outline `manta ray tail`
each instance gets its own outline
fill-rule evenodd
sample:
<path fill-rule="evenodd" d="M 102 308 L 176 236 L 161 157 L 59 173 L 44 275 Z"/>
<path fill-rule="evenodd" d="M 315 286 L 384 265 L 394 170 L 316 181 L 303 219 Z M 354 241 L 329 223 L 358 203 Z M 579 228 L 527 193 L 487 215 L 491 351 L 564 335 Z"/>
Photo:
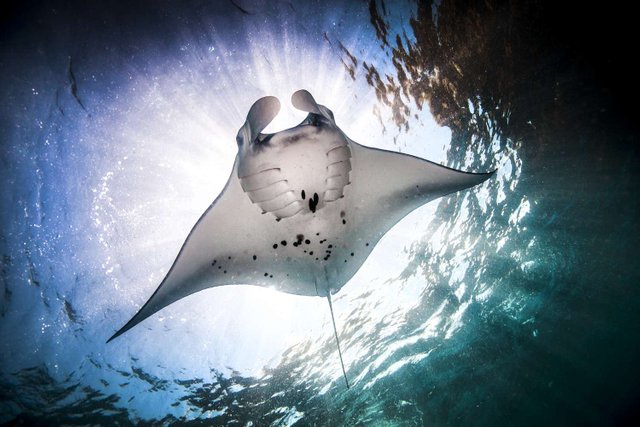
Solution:
<path fill-rule="evenodd" d="M 350 388 L 343 361 L 342 354 L 335 321 L 333 309 L 332 305 L 331 294 L 332 293 L 328 292 L 327 297 L 331 314 L 332 321 L 339 355 L 342 369 L 347 388 Z"/>

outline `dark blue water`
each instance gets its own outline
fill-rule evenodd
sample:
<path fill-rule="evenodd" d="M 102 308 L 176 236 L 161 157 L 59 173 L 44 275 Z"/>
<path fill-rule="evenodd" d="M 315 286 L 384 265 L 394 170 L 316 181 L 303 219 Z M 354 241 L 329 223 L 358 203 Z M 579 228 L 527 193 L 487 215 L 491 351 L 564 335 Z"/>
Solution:
<path fill-rule="evenodd" d="M 1 205 L 0 210 L 0 422 L 12 425 L 104 424 L 317 425 L 619 425 L 637 420 L 640 292 L 637 182 L 640 168 L 633 104 L 637 90 L 625 83 L 631 72 L 610 46 L 626 47 L 624 12 L 605 9 L 584 9 L 581 17 L 536 1 L 521 5 L 504 2 L 263 2 L 257 1 L 115 3 L 39 2 L 4 7 L 0 56 Z M 301 87 L 334 112 L 338 124 L 351 138 L 363 144 L 414 154 L 455 168 L 477 172 L 498 169 L 494 177 L 482 186 L 440 199 L 412 213 L 385 236 L 361 270 L 333 299 L 350 389 L 345 388 L 326 301 L 244 286 L 210 289 L 177 302 L 109 344 L 104 343 L 147 300 L 165 274 L 194 222 L 222 189 L 235 156 L 235 135 L 252 103 L 261 96 L 277 95 L 284 104 Z M 286 104 L 274 128 L 287 128 L 300 120 Z M 606 31 L 594 32 L 604 22 L 618 22 Z"/>

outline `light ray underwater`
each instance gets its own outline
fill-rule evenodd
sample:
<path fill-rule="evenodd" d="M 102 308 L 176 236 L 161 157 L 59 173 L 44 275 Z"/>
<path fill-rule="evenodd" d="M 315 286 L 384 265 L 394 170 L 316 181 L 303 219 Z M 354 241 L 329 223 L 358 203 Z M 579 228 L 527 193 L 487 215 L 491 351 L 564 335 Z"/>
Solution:
<path fill-rule="evenodd" d="M 298 126 L 272 134 L 261 133 L 278 114 L 281 105 L 276 97 L 262 97 L 253 104 L 237 137 L 238 152 L 231 175 L 224 189 L 194 226 L 167 275 L 151 297 L 131 320 L 111 337 L 109 342 L 173 302 L 204 289 L 217 286 L 246 284 L 270 288 L 297 295 L 326 297 L 329 301 L 338 349 L 341 354 L 331 299 L 360 268 L 383 235 L 410 212 L 436 198 L 480 184 L 494 173 L 471 173 L 454 170 L 410 155 L 366 147 L 351 140 L 338 127 L 331 110 L 317 103 L 307 90 L 298 90 L 290 98 L 294 107 L 309 114 Z M 345 380 L 349 386 L 340 354 Z"/>

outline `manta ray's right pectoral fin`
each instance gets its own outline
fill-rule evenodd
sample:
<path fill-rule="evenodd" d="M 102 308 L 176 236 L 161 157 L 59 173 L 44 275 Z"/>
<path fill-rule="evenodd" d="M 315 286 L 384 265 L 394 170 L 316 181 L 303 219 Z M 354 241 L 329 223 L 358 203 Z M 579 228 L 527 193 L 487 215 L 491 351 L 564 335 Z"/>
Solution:
<path fill-rule="evenodd" d="M 255 262 L 252 255 L 262 256 L 263 252 L 256 249 L 250 254 L 245 253 L 248 246 L 241 237 L 247 233 L 255 232 L 259 227 L 255 222 L 255 209 L 242 190 L 234 169 L 224 190 L 199 219 L 187 237 L 170 269 L 161 283 L 149 299 L 131 319 L 106 342 L 111 341 L 170 304 L 183 298 L 207 288 L 237 283 L 251 283 L 254 279 L 251 266 Z"/>

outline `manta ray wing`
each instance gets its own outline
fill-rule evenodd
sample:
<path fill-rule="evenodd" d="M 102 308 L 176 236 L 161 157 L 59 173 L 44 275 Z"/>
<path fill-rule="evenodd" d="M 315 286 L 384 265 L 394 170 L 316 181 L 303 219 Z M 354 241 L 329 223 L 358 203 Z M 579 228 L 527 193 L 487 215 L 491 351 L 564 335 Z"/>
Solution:
<path fill-rule="evenodd" d="M 259 272 L 265 269 L 264 262 L 258 262 L 258 252 L 249 250 L 253 242 L 246 242 L 248 238 L 258 238 L 263 234 L 258 232 L 260 215 L 246 199 L 237 179 L 232 174 L 226 187 L 201 217 L 190 232 L 171 268 L 155 292 L 131 320 L 109 339 L 110 341 L 127 331 L 158 311 L 176 301 L 189 295 L 209 287 L 240 283 L 263 285 L 264 273 Z"/>
<path fill-rule="evenodd" d="M 399 221 L 415 209 L 439 197 L 478 185 L 492 176 L 494 172 L 484 173 L 470 173 L 456 170 L 410 155 L 367 147 L 350 141 L 353 157 L 354 178 L 350 196 L 359 202 L 352 204 L 355 211 L 352 216 L 357 225 L 357 229 L 376 230 L 371 239 L 376 242 Z"/>

